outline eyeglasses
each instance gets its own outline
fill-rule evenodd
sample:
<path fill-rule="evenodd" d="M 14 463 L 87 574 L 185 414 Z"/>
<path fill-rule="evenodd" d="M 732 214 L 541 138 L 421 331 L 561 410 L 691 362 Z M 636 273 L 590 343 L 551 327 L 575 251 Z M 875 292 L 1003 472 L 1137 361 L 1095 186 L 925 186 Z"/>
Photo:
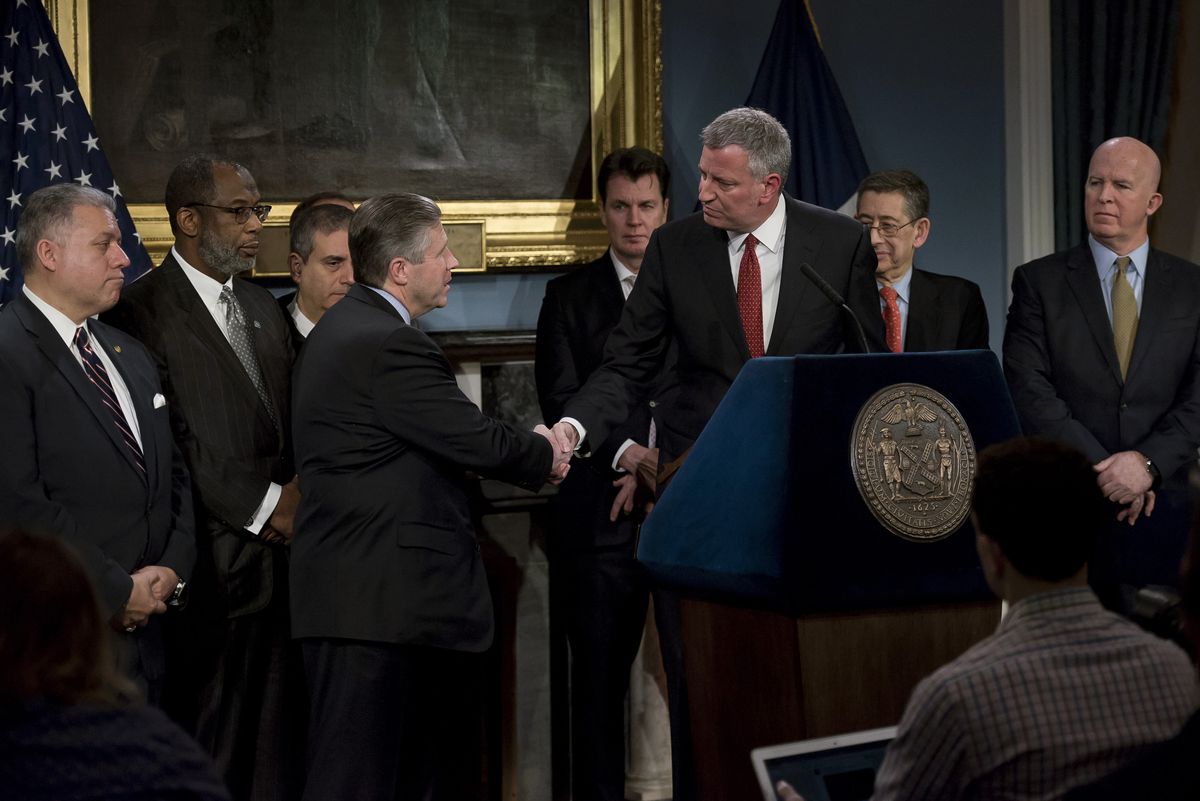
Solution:
<path fill-rule="evenodd" d="M 917 220 L 912 220 L 902 225 L 898 225 L 885 222 L 874 225 L 865 220 L 858 220 L 867 230 L 877 229 L 882 236 L 889 238 L 893 237 L 903 229 L 919 221 Z"/>
<path fill-rule="evenodd" d="M 252 212 L 261 222 L 265 222 L 272 208 L 271 205 L 260 204 L 251 206 L 227 207 L 203 203 L 184 203 L 183 207 L 203 207 L 221 210 L 233 214 L 236 224 L 243 224 L 248 221 Z"/>

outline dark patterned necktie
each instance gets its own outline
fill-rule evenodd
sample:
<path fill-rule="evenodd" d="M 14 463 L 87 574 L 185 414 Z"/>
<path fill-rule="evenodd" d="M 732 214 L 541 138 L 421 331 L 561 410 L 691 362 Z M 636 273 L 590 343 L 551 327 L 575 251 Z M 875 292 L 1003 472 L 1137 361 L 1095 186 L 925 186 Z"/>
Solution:
<path fill-rule="evenodd" d="M 883 286 L 878 290 L 884 301 L 884 307 L 882 311 L 885 327 L 886 341 L 888 349 L 895 354 L 903 351 L 902 339 L 902 327 L 897 292 L 892 286 Z"/>
<path fill-rule="evenodd" d="M 764 337 L 762 313 L 762 294 L 760 265 L 756 253 L 757 240 L 751 233 L 745 240 L 738 275 L 737 302 L 743 330 L 751 358 L 761 357 L 764 352 Z"/>
<path fill-rule="evenodd" d="M 131 453 L 140 472 L 145 476 L 145 464 L 142 450 L 121 407 L 109 375 L 102 361 L 91 347 L 87 327 L 81 327 L 76 330 L 74 343 L 82 358 L 85 375 L 97 390 L 103 404 L 109 412 L 125 444 Z"/>
<path fill-rule="evenodd" d="M 265 383 L 256 357 L 249 325 L 242 308 L 230 286 L 222 287 L 219 302 L 224 308 L 226 327 L 230 344 L 254 386 L 272 421 L 278 425 L 275 411 L 266 390 Z"/>

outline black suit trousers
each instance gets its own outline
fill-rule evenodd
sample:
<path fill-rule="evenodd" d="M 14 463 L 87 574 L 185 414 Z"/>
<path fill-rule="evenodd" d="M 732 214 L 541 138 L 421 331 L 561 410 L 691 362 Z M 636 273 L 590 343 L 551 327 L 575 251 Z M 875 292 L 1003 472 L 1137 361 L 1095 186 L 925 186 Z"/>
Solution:
<path fill-rule="evenodd" d="M 430 647 L 327 638 L 305 638 L 301 642 L 305 672 L 311 692 L 311 724 L 304 801 L 352 798 L 361 801 L 457 801 L 479 796 L 478 708 L 482 690 L 483 655 Z"/>

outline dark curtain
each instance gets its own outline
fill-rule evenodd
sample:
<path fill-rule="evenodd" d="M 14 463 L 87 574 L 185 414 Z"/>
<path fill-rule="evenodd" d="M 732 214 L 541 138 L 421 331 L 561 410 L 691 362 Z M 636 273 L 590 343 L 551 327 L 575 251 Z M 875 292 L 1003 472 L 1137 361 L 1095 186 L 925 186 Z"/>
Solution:
<path fill-rule="evenodd" d="M 1116 136 L 1135 136 L 1161 154 L 1168 129 L 1171 90 L 1180 13 L 1180 0 L 1055 0 L 1051 3 L 1055 220 L 1056 249 L 1062 250 L 1083 242 L 1086 235 L 1083 210 L 1083 189 L 1091 153 L 1101 142 Z"/>

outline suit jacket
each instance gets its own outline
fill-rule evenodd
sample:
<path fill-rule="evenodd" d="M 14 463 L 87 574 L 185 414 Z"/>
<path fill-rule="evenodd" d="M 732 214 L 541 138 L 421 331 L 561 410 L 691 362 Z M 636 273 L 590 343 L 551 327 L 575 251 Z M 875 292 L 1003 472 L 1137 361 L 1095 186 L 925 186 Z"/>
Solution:
<path fill-rule="evenodd" d="M 0 460 L 0 515 L 4 521 L 62 537 L 76 547 L 95 578 L 107 615 L 115 614 L 128 600 L 132 587 L 131 573 L 145 565 L 169 566 L 186 581 L 197 557 L 189 477 L 171 432 L 167 406 L 155 404 L 162 393 L 153 361 L 141 343 L 95 320 L 89 324 L 93 344 L 106 352 L 130 392 L 140 432 L 146 474 L 138 469 L 111 416 L 78 361 L 40 310 L 22 293 L 0 312 L 0 419 L 5 423 L 4 456 Z"/>
<path fill-rule="evenodd" d="M 201 548 L 198 575 L 205 580 L 191 590 L 193 604 L 209 597 L 227 616 L 237 616 L 265 609 L 273 593 L 274 560 L 281 557 L 278 546 L 268 545 L 245 529 L 272 482 L 285 483 L 293 477 L 290 450 L 284 434 L 288 431 L 290 374 L 293 357 L 286 321 L 270 292 L 239 278 L 233 281 L 234 291 L 252 327 L 255 350 L 278 424 L 265 407 L 240 361 L 174 257 L 169 254 L 162 265 L 129 286 L 109 315 L 112 322 L 142 340 L 153 354 L 172 414 L 171 422 L 193 477 Z"/>
<path fill-rule="evenodd" d="M 928 352 L 950 350 L 985 349 L 989 347 L 989 330 L 987 314 L 978 285 L 964 278 L 934 273 L 914 268 L 909 289 L 909 309 L 904 341 L 904 352 Z M 870 329 L 872 338 L 884 342 L 886 338 L 882 315 L 877 313 L 864 320 L 864 327 Z"/>
<path fill-rule="evenodd" d="M 1127 378 L 1121 378 L 1111 326 L 1090 248 L 1085 245 L 1022 265 L 1014 273 L 1004 346 L 1004 369 L 1025 433 L 1063 440 L 1079 449 L 1094 463 L 1118 451 L 1137 449 L 1155 462 L 1165 479 L 1183 480 L 1200 444 L 1200 267 L 1152 248 L 1147 261 L 1141 313 Z"/>
<path fill-rule="evenodd" d="M 310 336 L 295 371 L 295 442 L 303 495 L 297 517 L 291 564 L 292 629 L 295 637 L 323 637 L 430 646 L 476 652 L 488 648 L 494 635 L 491 600 L 473 529 L 467 493 L 466 470 L 533 487 L 539 487 L 552 468 L 553 450 L 541 436 L 487 418 L 459 389 L 448 361 L 426 334 L 409 325 L 387 301 L 365 285 L 357 284 L 328 312 Z"/>
<path fill-rule="evenodd" d="M 566 405 L 601 363 L 607 338 L 619 320 L 625 301 L 610 255 L 606 252 L 601 258 L 548 282 L 539 317 L 536 342 L 535 372 L 539 401 L 545 421 L 558 421 Z M 560 484 L 557 503 L 564 529 L 559 544 L 571 549 L 625 544 L 631 542 L 635 530 L 630 526 L 613 523 L 607 518 L 617 491 L 611 484 L 619 475 L 610 468 L 617 450 L 628 438 L 646 446 L 651 418 L 650 404 L 639 403 L 626 421 L 616 426 L 588 459 L 576 459 L 567 478 Z"/>
<path fill-rule="evenodd" d="M 295 299 L 297 292 L 294 291 L 285 295 L 278 297 L 277 301 L 283 314 L 289 329 L 292 346 L 294 353 L 298 355 L 305 341 L 305 336 L 299 332 L 292 317 L 289 307 L 292 301 Z"/>
<path fill-rule="evenodd" d="M 691 446 L 749 356 L 736 304 L 726 232 L 711 226 L 697 213 L 658 228 L 652 236 L 633 292 L 607 344 L 603 363 L 564 411 L 587 427 L 589 443 L 603 442 L 648 392 L 660 374 L 669 349 L 675 347 L 675 385 L 659 402 L 661 461 L 666 464 Z M 808 262 L 862 317 L 869 312 L 878 316 L 878 298 L 874 284 L 875 256 L 861 224 L 848 217 L 785 197 L 787 220 L 780 290 L 771 340 L 766 347 L 766 356 L 840 352 L 845 346 L 857 350 L 856 337 L 841 308 L 832 304 L 800 271 L 799 264 Z"/>

